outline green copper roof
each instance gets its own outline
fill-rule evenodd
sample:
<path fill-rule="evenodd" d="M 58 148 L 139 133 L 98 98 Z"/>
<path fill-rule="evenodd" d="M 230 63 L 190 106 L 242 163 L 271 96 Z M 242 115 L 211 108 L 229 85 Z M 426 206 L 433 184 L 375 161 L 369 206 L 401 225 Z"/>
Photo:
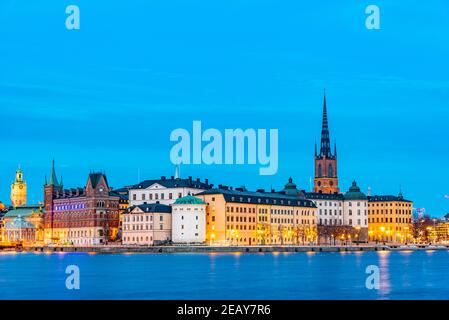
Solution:
<path fill-rule="evenodd" d="M 356 181 L 354 180 L 351 187 L 350 187 L 348 192 L 344 195 L 344 199 L 347 200 L 367 200 L 367 196 L 363 193 L 362 193 L 360 189 L 357 185 Z"/>
<path fill-rule="evenodd" d="M 205 205 L 205 202 L 204 202 L 200 199 L 196 197 L 190 195 L 180 198 L 178 198 L 175 202 L 175 204 L 190 204 L 201 205 Z"/>
<path fill-rule="evenodd" d="M 26 206 L 18 207 L 14 209 L 7 212 L 4 217 L 9 218 L 7 217 L 12 218 L 21 216 L 22 217 L 28 217 L 32 215 L 34 213 L 42 213 L 42 212 L 41 208 L 37 205 L 35 206 Z"/>

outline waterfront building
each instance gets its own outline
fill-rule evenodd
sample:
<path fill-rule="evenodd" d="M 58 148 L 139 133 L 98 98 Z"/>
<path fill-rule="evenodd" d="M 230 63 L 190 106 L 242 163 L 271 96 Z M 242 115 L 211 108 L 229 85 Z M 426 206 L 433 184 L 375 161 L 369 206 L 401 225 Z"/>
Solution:
<path fill-rule="evenodd" d="M 26 205 L 27 199 L 27 185 L 26 183 L 23 179 L 23 172 L 20 167 L 17 169 L 14 182 L 11 185 L 11 204 L 13 207 L 17 207 Z"/>
<path fill-rule="evenodd" d="M 344 194 L 343 210 L 344 224 L 353 228 L 356 232 L 352 234 L 353 238 L 352 240 L 357 241 L 368 242 L 368 200 L 367 196 L 363 193 L 357 185 L 356 181 L 353 181 L 352 185 L 349 189 L 349 191 Z"/>
<path fill-rule="evenodd" d="M 19 218 L 28 222 L 34 226 L 33 232 L 35 236 L 34 241 L 37 243 L 42 243 L 44 239 L 44 212 L 43 207 L 40 203 L 39 205 L 30 205 L 13 208 L 4 215 L 2 220 L 5 227 L 8 223 L 12 223 L 15 219 Z"/>
<path fill-rule="evenodd" d="M 85 188 L 80 188 L 64 189 L 61 177 L 61 183 L 57 180 L 55 169 L 54 160 L 49 183 L 45 182 L 44 190 L 45 204 L 45 214 L 44 218 L 45 228 L 45 242 L 49 243 L 83 245 L 96 245 L 105 244 L 111 241 L 115 241 L 117 237 L 119 224 L 119 197 L 113 194 L 110 189 L 106 175 L 102 173 L 93 173 L 89 174 Z"/>
<path fill-rule="evenodd" d="M 209 244 L 232 245 L 249 245 L 304 244 L 314 242 L 316 237 L 316 207 L 312 201 L 287 193 L 285 189 L 281 193 L 273 191 L 267 192 L 261 189 L 254 192 L 248 191 L 244 188 L 231 188 L 224 186 L 219 186 L 218 188 L 205 191 L 197 195 L 207 204 L 206 211 L 206 240 Z M 291 186 L 287 186 L 287 191 L 292 192 Z"/>
<path fill-rule="evenodd" d="M 9 243 L 20 243 L 25 245 L 30 244 L 30 245 L 35 244 L 36 240 L 36 228 L 34 224 L 26 220 L 23 217 L 19 216 L 13 220 L 6 223 L 4 228 L 2 237 L 4 242 Z"/>
<path fill-rule="evenodd" d="M 335 143 L 334 146 L 334 151 L 332 154 L 331 148 L 328 121 L 326 98 L 326 94 L 324 96 L 321 137 L 320 151 L 318 154 L 316 143 L 315 146 L 315 172 L 314 187 L 313 191 L 317 193 L 325 193 L 330 194 L 339 193 L 337 163 L 337 148 Z"/>
<path fill-rule="evenodd" d="M 447 215 L 445 215 L 444 220 L 440 220 L 434 224 L 435 232 L 433 232 L 434 237 L 432 237 L 432 241 L 447 244 L 449 243 L 449 223 L 447 220 Z"/>
<path fill-rule="evenodd" d="M 368 209 L 369 237 L 370 241 L 383 242 L 408 242 L 412 241 L 412 222 L 413 202 L 404 198 L 401 191 L 398 196 L 386 195 L 382 195 L 368 196 Z"/>
<path fill-rule="evenodd" d="M 344 225 L 345 220 L 343 214 L 343 208 L 344 198 L 343 194 L 332 194 L 318 193 L 312 192 L 310 193 L 306 193 L 306 198 L 314 202 L 318 209 L 317 214 L 317 224 L 324 226 L 340 226 Z"/>
<path fill-rule="evenodd" d="M 207 179 L 202 183 L 199 178 L 195 180 L 190 177 L 186 179 L 178 178 L 175 175 L 170 178 L 163 176 L 159 179 L 155 180 L 146 180 L 130 188 L 129 193 L 129 205 L 134 206 L 144 204 L 158 203 L 168 205 L 173 204 L 178 199 L 186 196 L 190 194 L 194 195 L 211 188 Z"/>
<path fill-rule="evenodd" d="M 132 187 L 124 187 L 122 188 L 113 190 L 111 193 L 111 196 L 115 196 L 119 198 L 119 225 L 118 229 L 117 240 L 122 239 L 122 234 L 123 228 L 122 224 L 123 220 L 123 214 L 129 207 L 129 189 Z"/>
<path fill-rule="evenodd" d="M 177 199 L 172 206 L 172 241 L 175 243 L 182 243 L 201 244 L 206 242 L 206 203 L 199 198 L 189 195 L 188 196 Z"/>
<path fill-rule="evenodd" d="M 149 246 L 169 243 L 171 241 L 172 231 L 172 208 L 167 205 L 156 203 L 152 204 L 146 204 L 130 207 L 123 215 L 122 243 L 125 245 L 144 245 Z"/>

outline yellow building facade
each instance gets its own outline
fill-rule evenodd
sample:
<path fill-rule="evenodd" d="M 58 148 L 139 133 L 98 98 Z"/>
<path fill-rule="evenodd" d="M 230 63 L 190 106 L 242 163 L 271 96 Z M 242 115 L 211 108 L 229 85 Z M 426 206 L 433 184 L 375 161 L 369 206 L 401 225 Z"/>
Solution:
<path fill-rule="evenodd" d="M 413 202 L 403 198 L 402 193 L 397 196 L 376 196 L 368 197 L 368 232 L 369 240 L 373 242 L 382 242 L 405 243 L 413 242 L 412 231 L 412 222 Z"/>
<path fill-rule="evenodd" d="M 243 190 L 219 189 L 206 190 L 196 196 L 206 202 L 206 243 L 213 245 L 297 245 L 314 243 L 316 239 L 317 209 L 312 201 L 278 193 L 250 192 Z"/>
<path fill-rule="evenodd" d="M 11 188 L 11 205 L 15 207 L 18 207 L 26 205 L 27 199 L 27 185 L 25 181 L 23 179 L 23 172 L 19 167 L 16 172 L 15 181 L 12 183 Z"/>

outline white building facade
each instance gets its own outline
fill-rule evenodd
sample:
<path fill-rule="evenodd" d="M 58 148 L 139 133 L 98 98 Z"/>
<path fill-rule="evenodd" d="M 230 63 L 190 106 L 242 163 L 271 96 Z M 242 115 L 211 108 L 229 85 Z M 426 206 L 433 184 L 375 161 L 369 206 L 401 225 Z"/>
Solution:
<path fill-rule="evenodd" d="M 129 198 L 130 206 L 135 206 L 145 204 L 158 203 L 166 205 L 172 205 L 176 200 L 189 195 L 195 195 L 211 188 L 207 179 L 203 183 L 199 179 L 193 180 L 191 176 L 187 179 L 175 178 L 176 177 L 167 178 L 163 176 L 158 180 L 147 180 L 133 187 L 129 191 Z"/>
<path fill-rule="evenodd" d="M 344 194 L 338 193 L 333 194 L 319 193 L 306 193 L 306 198 L 313 201 L 318 208 L 318 213 L 317 222 L 319 226 L 345 226 L 354 228 L 357 237 L 362 241 L 367 238 L 368 222 L 368 199 L 366 195 L 360 191 L 360 189 L 355 181 L 354 181 L 349 189 L 349 191 Z"/>
<path fill-rule="evenodd" d="M 361 232 L 362 236 L 367 236 L 368 228 L 368 199 L 366 195 L 362 193 L 360 189 L 357 185 L 356 181 L 353 181 L 352 185 L 349 189 L 349 191 L 344 194 L 344 209 L 345 225 L 351 226 Z"/>
<path fill-rule="evenodd" d="M 312 200 L 318 209 L 317 214 L 317 224 L 325 226 L 339 226 L 344 225 L 345 221 L 344 212 L 344 199 L 342 194 L 336 194 L 314 193 L 307 193 L 305 197 L 309 200 Z"/>
<path fill-rule="evenodd" d="M 206 204 L 200 199 L 189 195 L 176 200 L 176 201 L 172 206 L 172 239 L 173 243 L 203 244 L 206 240 Z"/>
<path fill-rule="evenodd" d="M 172 229 L 172 220 L 171 207 L 166 205 L 158 204 L 146 204 L 137 206 L 131 207 L 123 214 L 122 235 L 122 241 L 123 245 L 135 245 L 150 246 L 168 243 L 171 241 Z"/>

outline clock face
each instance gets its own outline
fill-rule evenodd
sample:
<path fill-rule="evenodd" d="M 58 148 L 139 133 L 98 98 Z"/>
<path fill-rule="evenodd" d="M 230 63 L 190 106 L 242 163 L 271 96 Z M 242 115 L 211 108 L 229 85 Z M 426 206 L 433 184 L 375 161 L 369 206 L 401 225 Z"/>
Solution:
<path fill-rule="evenodd" d="M 23 185 L 19 185 L 19 189 L 23 189 Z"/>
<path fill-rule="evenodd" d="M 103 187 L 100 187 L 99 190 L 101 192 L 103 192 L 104 188 L 103 190 Z"/>

